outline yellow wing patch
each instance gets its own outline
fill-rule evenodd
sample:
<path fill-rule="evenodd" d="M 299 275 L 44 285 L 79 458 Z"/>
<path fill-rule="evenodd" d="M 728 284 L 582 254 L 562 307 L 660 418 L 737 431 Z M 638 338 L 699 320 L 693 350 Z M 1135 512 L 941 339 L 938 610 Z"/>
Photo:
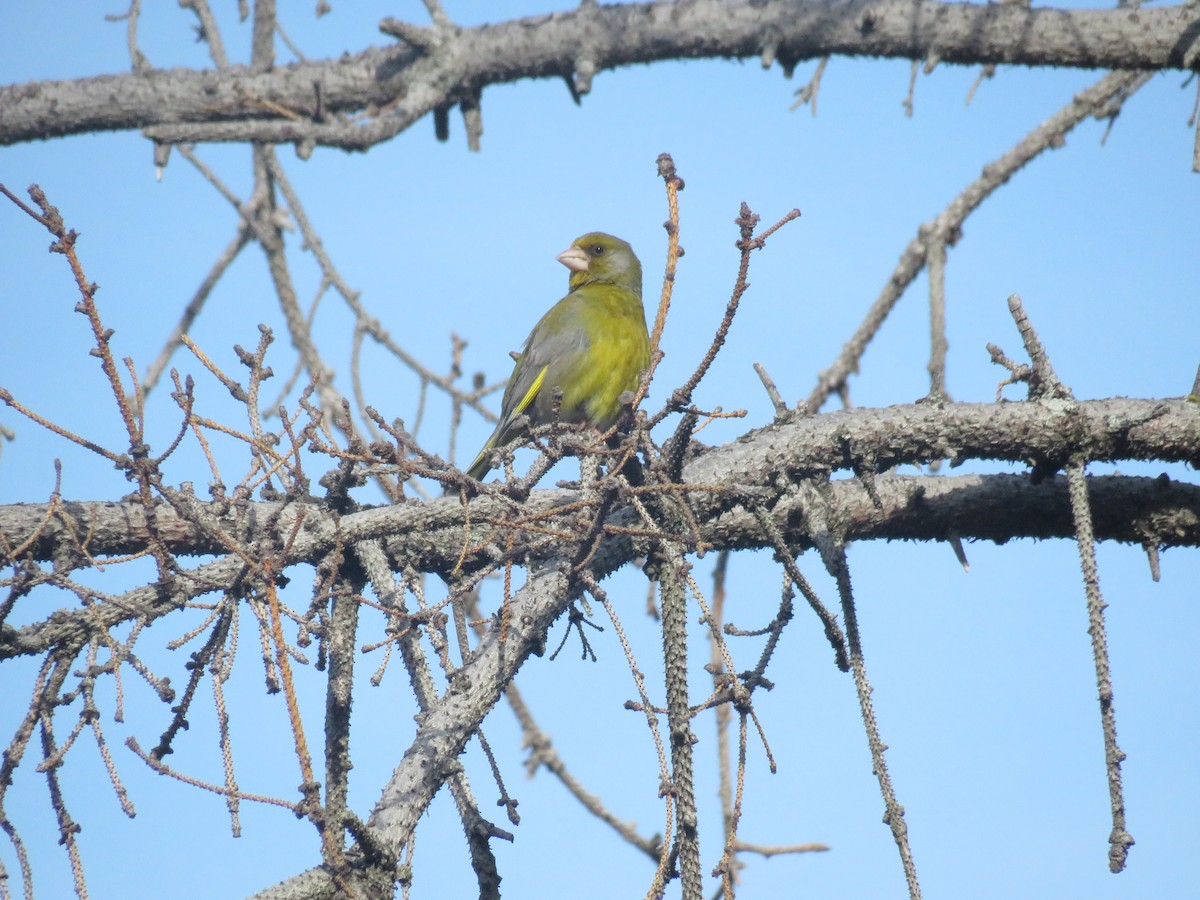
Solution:
<path fill-rule="evenodd" d="M 516 406 L 513 412 L 515 417 L 522 414 L 537 396 L 541 388 L 548 370 L 548 366 L 544 366 L 538 374 L 531 386 Z"/>

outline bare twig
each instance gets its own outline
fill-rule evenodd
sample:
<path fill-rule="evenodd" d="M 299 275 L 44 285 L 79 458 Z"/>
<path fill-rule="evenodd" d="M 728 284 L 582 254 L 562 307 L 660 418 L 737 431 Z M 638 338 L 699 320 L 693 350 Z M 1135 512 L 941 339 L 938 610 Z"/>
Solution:
<path fill-rule="evenodd" d="M 826 55 L 821 57 L 811 78 L 805 85 L 795 91 L 796 100 L 790 105 L 790 110 L 794 111 L 807 103 L 810 107 L 812 116 L 815 117 L 817 113 L 817 100 L 822 77 L 828 64 L 830 57 Z"/>
<path fill-rule="evenodd" d="M 1091 638 L 1105 747 L 1105 759 L 1111 807 L 1112 825 L 1109 841 L 1109 867 L 1114 874 L 1124 869 L 1128 852 L 1134 841 L 1127 830 L 1120 768 L 1125 756 L 1117 744 L 1114 703 L 1104 616 L 1105 605 L 1100 589 L 1090 505 L 1083 465 L 1079 463 L 1068 466 L 1067 475 L 1088 609 L 1088 632 Z"/>
<path fill-rule="evenodd" d="M 773 225 L 760 234 L 755 235 L 754 230 L 760 220 L 759 216 L 751 211 L 748 205 L 743 202 L 735 222 L 739 228 L 740 237 L 736 244 L 740 254 L 739 268 L 733 289 L 722 320 L 706 353 L 692 374 L 682 386 L 673 391 L 666 405 L 650 419 L 649 426 L 653 427 L 671 412 L 682 409 L 688 405 L 696 388 L 704 377 L 724 344 L 741 300 L 749 286 L 747 279 L 752 250 L 761 249 L 769 237 L 780 228 L 801 215 L 799 209 L 792 209 Z"/>
<path fill-rule="evenodd" d="M 929 400 L 940 402 L 949 399 L 946 390 L 946 360 L 948 349 L 945 310 L 946 301 L 945 288 L 946 242 L 942 236 L 934 236 L 930 239 L 927 261 L 929 273 L 930 331 L 931 346 L 928 367 L 930 377 Z"/>
<path fill-rule="evenodd" d="M 888 771 L 884 754 L 886 746 L 880 736 L 871 696 L 872 690 L 867 676 L 848 565 L 843 544 L 837 542 L 826 560 L 837 582 L 847 634 L 851 666 L 872 759 L 873 770 L 879 783 L 885 804 L 884 822 L 890 827 L 899 852 L 911 900 L 919 900 L 921 893 L 914 861 L 908 839 L 907 824 L 904 817 L 904 809 L 897 800 Z"/>
<path fill-rule="evenodd" d="M 196 16 L 199 23 L 199 37 L 208 45 L 211 58 L 218 69 L 224 69 L 228 67 L 229 63 L 223 44 L 219 28 L 206 0 L 179 0 L 179 5 L 183 8 L 190 8 Z"/>
<path fill-rule="evenodd" d="M 250 240 L 253 232 L 243 221 L 239 226 L 236 235 L 218 257 L 184 309 L 177 324 L 157 357 L 147 370 L 141 385 L 141 395 L 143 400 L 155 386 L 176 350 L 188 333 L 212 291 Z"/>
<path fill-rule="evenodd" d="M 936 235 L 948 246 L 954 244 L 966 219 L 983 201 L 1033 159 L 1047 150 L 1061 146 L 1064 136 L 1086 119 L 1105 107 L 1115 97 L 1124 95 L 1146 81 L 1145 73 L 1118 71 L 1106 75 L 1092 86 L 1076 94 L 1072 101 L 1032 131 L 1002 156 L 984 167 L 983 173 L 956 198 L 934 219 L 919 227 L 917 235 L 903 252 L 896 267 L 855 333 L 846 343 L 835 361 L 820 373 L 818 382 L 804 404 L 810 412 L 817 412 L 830 396 L 843 388 L 851 374 L 858 371 L 861 357 L 894 306 L 927 263 L 930 237 Z"/>

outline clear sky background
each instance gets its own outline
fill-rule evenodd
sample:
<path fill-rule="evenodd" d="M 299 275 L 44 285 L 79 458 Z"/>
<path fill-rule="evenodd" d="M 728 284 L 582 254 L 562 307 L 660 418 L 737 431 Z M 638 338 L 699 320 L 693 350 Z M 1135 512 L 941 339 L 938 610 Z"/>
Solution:
<path fill-rule="evenodd" d="M 456 112 L 448 144 L 437 143 L 429 120 L 364 155 L 319 149 L 307 163 L 278 150 L 339 271 L 400 343 L 433 369 L 448 370 L 451 331 L 468 340 L 464 369 L 498 380 L 537 316 L 565 290 L 566 274 L 553 259 L 578 234 L 600 228 L 629 239 L 645 264 L 647 296 L 656 298 L 664 259 L 666 208 L 654 158 L 670 151 L 688 185 L 681 196 L 683 259 L 650 408 L 688 375 L 710 340 L 736 276 L 735 217 L 743 199 L 768 222 L 797 206 L 804 212 L 754 257 L 749 295 L 696 403 L 748 410 L 746 420 L 714 423 L 700 438 L 715 445 L 771 419 L 771 406 L 751 366 L 761 361 L 790 402 L 806 396 L 885 283 L 907 242 L 991 161 L 1100 74 L 1005 68 L 963 104 L 977 70 L 944 66 L 917 80 L 914 117 L 904 117 L 908 63 L 833 59 L 822 81 L 817 111 L 788 109 L 815 66 L 802 64 L 791 81 L 753 61 L 668 63 L 601 74 L 579 108 L 557 79 L 487 89 L 481 154 L 469 153 Z M 1132 849 L 1126 873 L 1107 872 L 1109 807 L 1084 595 L 1072 542 L 968 545 L 969 575 L 946 546 L 855 545 L 850 552 L 877 715 L 927 898 L 1196 898 L 1200 719 L 1200 555 L 1168 551 L 1156 585 L 1140 548 L 1100 547 Z M 970 217 L 948 260 L 949 390 L 956 401 L 990 401 L 1005 373 L 988 363 L 987 341 L 1022 356 L 1005 297 L 1020 293 L 1061 377 L 1079 397 L 1177 397 L 1189 391 L 1200 355 L 1199 175 L 1191 174 L 1193 85 L 1171 72 L 1157 76 L 1128 103 L 1103 146 L 1104 123 L 1086 122 Z M 751 744 L 742 838 L 761 844 L 823 841 L 830 853 L 747 860 L 739 898 L 902 896 L 904 880 L 871 768 L 851 680 L 836 670 L 817 621 L 800 608 L 769 673 L 777 688 L 755 699 L 780 771 L 770 775 L 760 745 Z M 119 356 L 131 356 L 143 373 L 237 224 L 233 209 L 178 155 L 156 182 L 149 143 L 127 132 L 0 148 L 0 180 L 17 193 L 36 181 L 81 235 L 79 250 Z M 153 747 L 171 714 L 127 675 L 125 724 L 112 721 L 112 686 L 103 689 L 103 725 L 138 816 L 127 820 L 85 735 L 61 772 L 94 898 L 242 896 L 313 864 L 320 856 L 315 831 L 280 809 L 245 805 L 242 838 L 232 839 L 222 799 L 150 773 L 122 744 L 127 735 Z M 4 202 L 0 210 L 0 384 L 41 413 L 100 443 L 119 447 L 122 433 L 64 262 L 34 222 Z M 621 708 L 635 691 L 611 627 L 593 638 L 600 660 L 584 663 L 572 643 L 557 660 L 531 658 L 517 682 L 576 776 L 646 835 L 663 829 L 655 753 L 641 716 Z M 527 782 L 512 713 L 499 707 L 484 725 L 523 817 L 513 844 L 495 843 L 505 897 L 631 898 L 645 894 L 654 866 L 585 813 L 545 774 Z M 0 14 L 0 84 L 127 71 L 125 26 L 102 21 L 121 4 L 9 4 Z M 230 692 L 235 759 L 243 789 L 292 798 L 299 778 L 280 697 L 266 697 L 250 618 Z M 17 439 L 0 447 L 0 502 L 44 502 L 54 487 L 53 458 L 62 458 L 64 497 L 113 500 L 131 488 L 110 466 L 0 408 Z M 250 247 L 213 294 L 192 335 L 226 369 L 239 371 L 232 345 L 254 346 L 259 321 L 275 327 L 275 390 L 295 363 L 260 254 Z M 352 804 L 365 816 L 413 733 L 413 706 L 403 673 L 392 667 L 379 689 L 363 685 L 354 702 Z M 856 405 L 908 403 L 927 393 L 928 315 L 922 277 L 869 350 L 851 387 Z M 288 35 L 313 59 L 387 42 L 375 26 L 387 14 L 424 22 L 421 4 L 342 3 L 317 21 L 310 2 L 284 12 Z M 17 772 L 5 806 L 28 845 L 40 898 L 70 896 L 69 871 L 32 755 Z M 444 791 L 417 830 L 415 898 L 468 897 L 476 891 L 456 814 Z M 778 606 L 779 574 L 765 555 L 741 554 L 730 562 L 729 618 L 743 629 L 765 626 Z M 208 65 L 188 14 L 172 4 L 146 4 L 141 48 L 156 67 Z M 608 583 L 652 688 L 661 692 L 660 638 L 645 614 L 645 579 L 625 572 Z M 368 400 L 390 418 L 415 416 L 415 380 L 393 359 L 368 347 L 362 372 Z M 212 709 L 199 702 L 169 764 L 198 778 L 221 780 Z M 704 871 L 720 857 L 712 719 L 696 722 Z M 347 393 L 351 318 L 332 295 L 317 312 L 316 332 Z M 0 685 L 0 738 L 6 745 L 25 708 L 37 665 L 5 664 Z M 140 639 L 149 663 L 182 687 L 187 652 L 160 649 L 191 626 L 166 619 Z M 249 149 L 234 145 L 197 151 L 241 197 L 250 189 Z M 161 448 L 176 434 L 179 414 L 161 385 L 146 408 L 152 443 Z M 219 387 L 189 355 L 172 362 L 197 378 L 206 415 L 234 416 Z M 464 758 L 483 811 L 506 827 L 475 744 Z M 229 4 L 218 4 L 230 57 L 245 60 L 250 38 Z M 174 481 L 208 482 L 200 452 L 187 445 L 167 468 Z M 318 673 L 302 672 L 310 741 L 319 741 L 322 701 Z M 432 450 L 446 453 L 447 406 L 432 402 L 421 436 Z M 466 463 L 491 426 L 468 416 L 455 458 Z M 550 10 L 550 4 L 487 3 L 488 21 Z M 307 303 L 318 286 L 315 265 L 294 255 L 299 295 Z M 831 606 L 837 596 L 815 557 L 800 563 Z M 1186 468 L 1122 464 L 1123 472 L 1195 479 Z M 484 4 L 447 3 L 461 25 L 484 21 Z M 699 629 L 692 658 L 695 696 L 707 694 Z M 128 567 L 96 581 L 117 591 L 148 570 Z M 304 607 L 312 580 L 298 569 L 288 599 Z M 9 619 L 18 626 L 46 614 L 31 597 Z M 753 665 L 759 643 L 732 646 L 739 669 Z M 378 640 L 380 620 L 365 616 L 361 644 Z M 701 587 L 711 587 L 712 557 L 695 561 Z M 0 840 L 0 862 L 17 878 L 13 847 Z M 377 666 L 378 653 L 359 663 L 364 680 Z"/>

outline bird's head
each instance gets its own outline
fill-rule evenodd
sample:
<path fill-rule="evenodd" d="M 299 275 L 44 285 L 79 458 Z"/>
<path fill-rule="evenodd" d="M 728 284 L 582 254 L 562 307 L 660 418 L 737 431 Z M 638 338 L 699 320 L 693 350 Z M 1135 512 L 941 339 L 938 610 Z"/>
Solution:
<path fill-rule="evenodd" d="M 616 284 L 641 296 L 642 276 L 640 263 L 629 244 L 623 240 L 602 232 L 593 232 L 584 235 L 575 240 L 568 249 L 557 256 L 557 260 L 566 266 L 571 272 L 569 282 L 571 290 L 596 282 Z"/>

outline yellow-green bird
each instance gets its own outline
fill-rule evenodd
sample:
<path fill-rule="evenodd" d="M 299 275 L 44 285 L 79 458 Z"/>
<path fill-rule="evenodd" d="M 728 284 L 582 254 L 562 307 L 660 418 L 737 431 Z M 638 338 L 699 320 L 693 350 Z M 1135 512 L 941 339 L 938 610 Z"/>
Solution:
<path fill-rule="evenodd" d="M 466 472 L 478 480 L 492 468 L 492 450 L 519 437 L 528 425 L 537 426 L 553 421 L 556 391 L 561 391 L 559 422 L 588 424 L 605 431 L 620 417 L 619 395 L 637 389 L 640 373 L 649 366 L 650 347 L 642 301 L 642 275 L 639 261 L 628 243 L 607 233 L 593 232 L 581 236 L 556 258 L 570 270 L 568 293 L 543 316 L 526 339 L 504 393 L 499 424 Z"/>

